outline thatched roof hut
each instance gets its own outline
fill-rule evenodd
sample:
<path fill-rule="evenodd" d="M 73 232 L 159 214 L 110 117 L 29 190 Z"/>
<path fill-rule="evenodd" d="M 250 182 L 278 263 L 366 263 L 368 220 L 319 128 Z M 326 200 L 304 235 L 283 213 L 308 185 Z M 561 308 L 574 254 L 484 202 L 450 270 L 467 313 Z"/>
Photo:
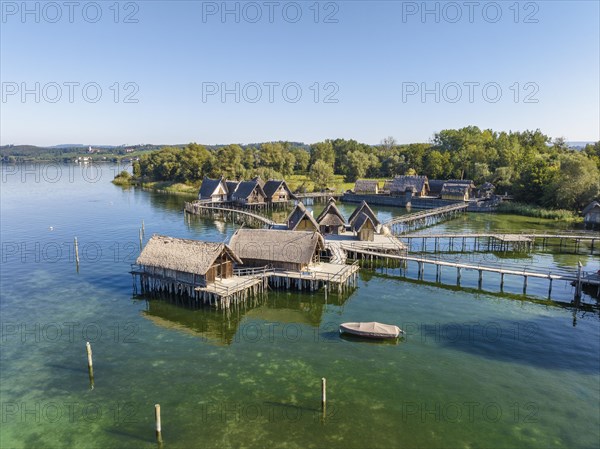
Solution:
<path fill-rule="evenodd" d="M 470 189 L 468 184 L 455 184 L 450 182 L 446 182 L 443 186 L 441 193 L 441 198 L 445 200 L 468 201 L 470 194 Z"/>
<path fill-rule="evenodd" d="M 263 189 L 266 195 L 267 201 L 273 203 L 281 202 L 285 202 L 296 199 L 296 196 L 292 193 L 285 180 L 269 180 L 264 184 Z"/>
<path fill-rule="evenodd" d="M 363 213 L 367 214 L 373 223 L 376 227 L 381 224 L 376 215 L 364 200 L 354 211 L 348 219 L 348 223 L 352 226 L 354 222 L 362 212 Z"/>
<path fill-rule="evenodd" d="M 216 179 L 212 179 L 205 176 L 203 179 L 199 192 L 198 199 L 203 200 L 211 200 L 214 202 L 218 202 L 227 201 L 228 191 L 227 186 L 223 177 Z"/>
<path fill-rule="evenodd" d="M 379 194 L 379 183 L 375 180 L 356 180 L 354 188 L 354 192 L 357 194 Z"/>
<path fill-rule="evenodd" d="M 242 229 L 238 230 L 232 237 L 229 244 L 243 261 L 246 266 L 259 266 L 272 265 L 276 268 L 291 270 L 302 270 L 312 263 L 319 261 L 319 252 L 325 248 L 324 238 L 317 232 L 264 229 Z"/>
<path fill-rule="evenodd" d="M 231 196 L 232 201 L 242 204 L 258 204 L 266 202 L 266 196 L 260 182 L 255 178 L 254 180 L 246 181 L 241 181 L 238 185 L 235 191 Z"/>
<path fill-rule="evenodd" d="M 478 189 L 478 197 L 483 198 L 490 197 L 494 192 L 496 188 L 495 185 L 489 182 L 485 182 L 485 183 L 481 185 Z"/>
<path fill-rule="evenodd" d="M 584 217 L 584 222 L 586 226 L 596 227 L 600 225 L 600 201 L 594 201 L 589 204 L 583 209 L 582 213 Z"/>
<path fill-rule="evenodd" d="M 393 179 L 385 182 L 384 190 L 388 191 L 393 195 L 400 195 L 410 192 L 416 196 L 426 196 L 429 192 L 428 176 L 411 176 L 403 175 L 401 176 L 397 176 Z"/>
<path fill-rule="evenodd" d="M 319 226 L 310 212 L 306 208 L 302 202 L 299 202 L 290 214 L 287 219 L 288 229 L 293 231 L 298 230 L 319 231 Z"/>
<path fill-rule="evenodd" d="M 360 241 L 374 241 L 374 236 L 377 231 L 377 226 L 366 211 L 361 211 L 358 215 L 353 222 L 351 226 L 352 231 L 356 233 Z"/>
<path fill-rule="evenodd" d="M 330 198 L 326 207 L 319 215 L 316 220 L 319 225 L 321 234 L 338 234 L 343 232 L 346 222 L 345 218 L 337 207 L 334 199 Z"/>
<path fill-rule="evenodd" d="M 242 261 L 229 246 L 223 243 L 218 243 L 176 238 L 158 235 L 154 235 L 146 244 L 135 263 L 143 267 L 145 271 L 154 274 L 160 273 L 163 277 L 180 279 L 189 281 L 190 276 L 197 281 L 214 281 L 217 276 L 226 277 L 233 275 L 233 263 L 241 264 Z"/>
<path fill-rule="evenodd" d="M 236 190 L 240 182 L 236 180 L 226 180 L 225 183 L 227 188 L 228 194 L 228 200 L 231 201 L 234 193 Z"/>

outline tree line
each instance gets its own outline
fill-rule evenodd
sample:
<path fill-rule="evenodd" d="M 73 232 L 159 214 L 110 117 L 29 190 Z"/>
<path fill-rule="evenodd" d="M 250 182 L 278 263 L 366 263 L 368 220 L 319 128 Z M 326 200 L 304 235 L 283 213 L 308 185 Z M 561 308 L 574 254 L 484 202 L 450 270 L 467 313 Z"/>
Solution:
<path fill-rule="evenodd" d="M 319 190 L 331 184 L 334 175 L 343 175 L 346 181 L 352 182 L 360 178 L 390 178 L 396 175 L 411 174 L 427 175 L 431 179 L 472 179 L 477 185 L 487 182 L 495 183 L 498 193 L 513 195 L 517 201 L 544 207 L 576 210 L 600 196 L 600 142 L 588 145 L 582 150 L 570 149 L 563 138 L 553 140 L 539 130 L 518 132 L 497 132 L 471 126 L 463 128 L 443 130 L 435 134 L 429 143 L 400 144 L 392 137 L 384 138 L 379 145 L 370 145 L 347 139 L 330 139 L 307 146 L 285 142 L 273 142 L 244 146 L 234 144 L 212 149 L 193 143 L 182 149 L 170 147 L 142 155 L 134 165 L 134 177 L 156 181 L 197 182 L 205 176 L 217 177 L 222 175 L 229 179 L 249 179 L 258 175 L 264 179 L 283 178 L 296 174 L 307 174 Z"/>

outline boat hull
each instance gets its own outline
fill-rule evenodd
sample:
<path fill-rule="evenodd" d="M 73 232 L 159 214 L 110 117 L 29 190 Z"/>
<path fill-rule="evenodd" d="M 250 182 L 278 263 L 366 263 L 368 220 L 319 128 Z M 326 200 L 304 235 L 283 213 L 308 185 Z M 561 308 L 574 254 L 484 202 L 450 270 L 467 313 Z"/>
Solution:
<path fill-rule="evenodd" d="M 380 339 L 393 339 L 398 338 L 403 331 L 398 326 L 372 322 L 366 323 L 342 323 L 338 331 L 342 334 L 347 334 L 365 338 Z"/>

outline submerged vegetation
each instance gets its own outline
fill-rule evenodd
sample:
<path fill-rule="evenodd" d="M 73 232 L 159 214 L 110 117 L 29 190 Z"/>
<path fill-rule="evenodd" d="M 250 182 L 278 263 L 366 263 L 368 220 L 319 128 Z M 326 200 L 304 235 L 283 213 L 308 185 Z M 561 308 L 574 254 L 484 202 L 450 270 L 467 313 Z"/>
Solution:
<path fill-rule="evenodd" d="M 290 142 L 274 142 L 244 146 L 233 144 L 210 149 L 192 142 L 184 148 L 166 147 L 158 151 L 143 154 L 133 167 L 135 178 L 142 182 L 166 182 L 183 184 L 189 187 L 197 187 L 204 176 L 218 177 L 222 175 L 229 179 L 248 179 L 260 175 L 263 179 L 284 178 L 291 180 L 291 189 L 302 191 L 321 190 L 328 186 L 344 191 L 360 178 L 384 179 L 403 174 L 425 174 L 431 179 L 473 179 L 478 186 L 488 181 L 496 184 L 497 193 L 512 195 L 517 202 L 543 209 L 561 209 L 576 212 L 600 195 L 600 141 L 581 150 L 570 149 L 563 139 L 552 140 L 540 131 L 504 132 L 484 130 L 472 126 L 456 130 L 443 130 L 435 134 L 430 143 L 399 144 L 392 138 L 386 138 L 377 146 L 344 139 L 326 140 L 309 146 Z M 515 211 L 542 215 L 550 213 L 515 205 Z M 565 216 L 559 210 L 554 216 Z"/>

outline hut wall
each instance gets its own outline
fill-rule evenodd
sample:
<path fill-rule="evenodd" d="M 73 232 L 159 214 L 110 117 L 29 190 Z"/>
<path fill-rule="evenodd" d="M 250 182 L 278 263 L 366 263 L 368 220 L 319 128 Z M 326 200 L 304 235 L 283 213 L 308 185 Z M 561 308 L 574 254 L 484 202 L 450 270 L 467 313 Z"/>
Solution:
<path fill-rule="evenodd" d="M 159 277 L 163 277 L 169 279 L 190 283 L 194 283 L 198 285 L 206 285 L 206 277 L 201 275 L 173 270 L 160 268 L 158 267 L 144 266 L 143 271 L 151 276 Z"/>
<path fill-rule="evenodd" d="M 441 196 L 443 200 L 462 201 L 467 201 L 468 199 L 468 193 L 461 194 L 459 193 L 445 193 Z"/>
<path fill-rule="evenodd" d="M 277 269 L 287 270 L 292 271 L 301 271 L 306 267 L 300 263 L 288 262 L 274 261 L 270 260 L 258 259 L 243 259 L 244 267 L 262 267 L 270 265 Z"/>
<path fill-rule="evenodd" d="M 309 219 L 305 218 L 303 218 L 300 222 L 295 230 L 298 231 L 315 231 L 317 230 L 313 224 Z"/>
<path fill-rule="evenodd" d="M 586 214 L 584 218 L 585 223 L 592 224 L 600 224 L 600 209 L 596 208 Z"/>
<path fill-rule="evenodd" d="M 271 201 L 275 203 L 280 202 L 285 202 L 289 201 L 289 196 L 286 190 L 283 186 L 283 185 L 279 187 L 279 188 L 272 196 Z"/>
<path fill-rule="evenodd" d="M 364 226 L 359 232 L 358 234 L 359 240 L 364 241 L 374 241 L 374 229 L 370 228 L 371 227 Z"/>
<path fill-rule="evenodd" d="M 338 235 L 344 232 L 344 227 L 342 226 L 331 226 L 321 225 L 320 228 L 320 232 L 323 234 L 329 234 Z"/>

